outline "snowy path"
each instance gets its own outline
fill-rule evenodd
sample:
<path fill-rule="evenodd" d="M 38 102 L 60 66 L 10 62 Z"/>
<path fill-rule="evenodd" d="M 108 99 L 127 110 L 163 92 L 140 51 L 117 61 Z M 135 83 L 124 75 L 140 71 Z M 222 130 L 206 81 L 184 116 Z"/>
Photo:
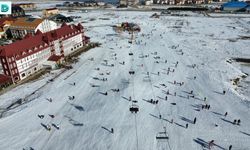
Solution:
<path fill-rule="evenodd" d="M 234 38 L 245 34 L 246 24 L 242 23 L 235 23 L 235 18 L 208 18 L 195 14 L 189 13 L 194 17 L 178 17 L 164 16 L 159 19 L 149 18 L 153 12 L 131 12 L 93 11 L 86 14 L 81 14 L 83 19 L 78 20 L 80 22 L 89 17 L 98 19 L 82 25 L 87 25 L 87 34 L 93 42 L 97 41 L 102 43 L 101 47 L 90 50 L 82 55 L 78 63 L 74 64 L 74 68 L 63 74 L 45 88 L 41 90 L 37 99 L 16 110 L 17 112 L 0 119 L 0 149 L 13 150 L 32 147 L 36 150 L 100 150 L 109 149 L 116 150 L 120 149 L 127 150 L 193 150 L 208 149 L 201 146 L 207 147 L 208 141 L 215 140 L 212 150 L 228 149 L 229 145 L 233 145 L 234 150 L 250 150 L 250 131 L 249 108 L 243 100 L 244 96 L 236 92 L 230 82 L 232 78 L 241 75 L 239 68 L 226 63 L 226 59 L 236 55 L 241 56 L 249 56 L 250 52 L 245 49 L 248 45 L 248 41 L 240 40 L 236 42 L 230 42 L 226 39 Z M 139 23 L 143 31 L 136 35 L 136 42 L 129 44 L 130 35 L 126 33 L 117 33 L 110 27 L 101 25 L 120 23 L 124 21 Z M 45 82 L 48 78 L 29 84 L 25 87 L 19 87 L 1 96 L 0 100 L 2 105 L 15 97 L 24 97 L 26 92 Z M 132 100 L 136 100 L 140 111 L 135 115 L 128 110 L 133 102 L 128 100 L 131 95 Z M 156 138 L 159 132 L 163 132 L 165 126 L 169 140 Z M 230 123 L 235 119 L 241 119 L 241 126 Z M 47 131 L 41 124 L 50 124 L 51 130 Z M 212 105 L 209 110 L 200 108 L 204 104 Z M 109 16 L 111 20 L 101 20 L 97 18 Z M 158 100 L 158 104 L 152 104 L 146 100 Z M 75 100 L 69 100 L 68 96 L 75 96 Z M 52 126 L 52 124 L 59 125 L 59 130 Z M 130 75 L 128 71 L 135 71 L 135 75 Z M 173 82 L 185 82 L 181 86 Z M 226 95 L 219 94 L 226 89 Z M 46 98 L 53 98 L 52 102 L 47 101 Z M 42 120 L 38 115 L 46 115 Z M 198 122 L 192 124 L 196 116 Z M 115 92 L 110 89 L 119 89 L 119 92 Z M 192 89 L 194 97 L 189 93 Z M 228 116 L 224 117 L 225 112 L 228 112 Z M 105 77 L 108 81 L 101 81 Z M 54 119 L 48 115 L 55 115 Z M 165 94 L 169 90 L 170 95 Z M 111 128 L 115 130 L 111 134 Z M 89 58 L 94 58 L 93 62 Z M 171 72 L 167 74 L 169 68 Z M 250 21 L 246 19 L 241 21 Z M 125 64 L 121 65 L 124 60 Z M 192 67 L 194 63 L 196 67 Z M 72 85 L 75 81 L 76 85 Z"/>

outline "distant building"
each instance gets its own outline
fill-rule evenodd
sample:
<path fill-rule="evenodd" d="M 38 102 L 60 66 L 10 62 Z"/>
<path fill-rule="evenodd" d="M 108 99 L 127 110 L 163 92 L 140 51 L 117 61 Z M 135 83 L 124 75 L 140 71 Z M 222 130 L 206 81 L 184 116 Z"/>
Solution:
<path fill-rule="evenodd" d="M 32 10 L 36 9 L 36 7 L 35 3 L 17 3 L 19 4 L 15 4 L 25 10 Z"/>
<path fill-rule="evenodd" d="M 28 35 L 22 40 L 0 47 L 0 59 L 4 73 L 7 76 L 11 78 L 13 82 L 16 82 L 26 78 L 44 67 L 48 62 L 54 61 L 58 62 L 62 60 L 66 56 L 87 44 L 89 42 L 89 38 L 84 35 L 84 29 L 81 24 L 75 25 L 68 25 L 64 23 L 59 29 L 53 30 L 49 32 L 43 33 L 38 30 L 34 36 Z"/>
<path fill-rule="evenodd" d="M 145 0 L 145 5 L 152 5 L 153 4 L 153 0 Z"/>
<path fill-rule="evenodd" d="M 55 14 L 57 15 L 52 15 L 46 19 L 48 19 L 59 23 L 65 23 L 63 22 L 69 23 L 73 21 L 74 20 L 70 17 L 67 17 L 61 14 Z"/>
<path fill-rule="evenodd" d="M 139 0 L 120 0 L 119 3 L 119 4 L 121 7 L 124 6 L 134 6 L 139 4 Z"/>
<path fill-rule="evenodd" d="M 245 7 L 246 9 L 249 5 L 245 2 L 241 1 L 231 1 L 233 2 L 229 2 L 222 5 L 221 8 L 223 11 L 231 11 L 229 12 L 234 11 L 245 11 Z"/>
<path fill-rule="evenodd" d="M 17 5 L 12 5 L 12 11 L 11 9 L 12 12 L 10 16 L 13 17 L 24 17 L 25 16 L 25 12 L 24 9 Z"/>
<path fill-rule="evenodd" d="M 59 13 L 59 9 L 57 8 L 51 8 L 43 10 L 43 16 L 46 18 L 52 16 L 50 15 L 54 15 Z"/>
<path fill-rule="evenodd" d="M 14 38 L 18 39 L 19 38 L 23 38 L 25 35 L 30 34 L 34 35 L 37 30 L 40 30 L 42 33 L 47 32 L 53 30 L 57 28 L 57 24 L 54 22 L 46 19 L 32 18 L 28 18 L 24 17 L 22 18 L 18 18 L 11 24 L 9 28 L 13 37 Z"/>

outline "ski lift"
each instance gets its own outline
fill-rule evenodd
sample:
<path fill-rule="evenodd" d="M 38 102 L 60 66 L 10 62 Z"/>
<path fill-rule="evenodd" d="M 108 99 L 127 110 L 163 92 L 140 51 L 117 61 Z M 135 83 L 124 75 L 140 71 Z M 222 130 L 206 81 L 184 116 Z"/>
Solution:
<path fill-rule="evenodd" d="M 136 113 L 140 110 L 139 109 L 138 105 L 132 104 L 129 109 L 131 113 Z"/>
<path fill-rule="evenodd" d="M 160 132 L 156 135 L 156 139 L 161 140 L 168 140 L 169 138 L 166 133 L 167 132 Z"/>
<path fill-rule="evenodd" d="M 135 71 L 131 70 L 129 72 L 130 76 L 131 75 L 135 74 Z"/>

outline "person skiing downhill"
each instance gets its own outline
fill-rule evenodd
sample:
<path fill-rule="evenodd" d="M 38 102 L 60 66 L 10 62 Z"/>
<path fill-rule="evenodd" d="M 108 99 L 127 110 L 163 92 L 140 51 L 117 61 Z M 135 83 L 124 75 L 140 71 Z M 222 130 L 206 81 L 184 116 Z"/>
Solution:
<path fill-rule="evenodd" d="M 224 114 L 225 118 L 228 114 L 228 112 L 227 112 Z"/>
<path fill-rule="evenodd" d="M 196 122 L 196 118 L 195 116 L 193 123 L 195 124 Z"/>
<path fill-rule="evenodd" d="M 111 129 L 111 133 L 114 133 L 114 129 L 112 127 Z"/>

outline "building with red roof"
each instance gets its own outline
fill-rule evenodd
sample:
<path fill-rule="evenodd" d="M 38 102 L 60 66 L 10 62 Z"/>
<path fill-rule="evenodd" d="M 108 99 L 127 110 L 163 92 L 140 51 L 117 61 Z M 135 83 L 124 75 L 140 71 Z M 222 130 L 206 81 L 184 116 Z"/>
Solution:
<path fill-rule="evenodd" d="M 22 38 L 28 34 L 32 34 L 34 35 L 39 29 L 42 33 L 47 32 L 48 32 L 57 28 L 57 23 L 53 21 L 46 19 L 34 18 L 22 17 L 18 17 L 20 18 L 16 18 L 11 24 L 9 28 L 10 31 L 12 36 L 17 39 Z"/>
<path fill-rule="evenodd" d="M 64 23 L 60 28 L 44 33 L 38 30 L 35 35 L 27 34 L 23 40 L 17 41 L 8 45 L 2 46 L 0 48 L 0 59 L 2 66 L 5 75 L 9 76 L 15 82 L 21 80 L 43 68 L 43 64 L 52 59 L 58 60 L 59 57 L 62 58 L 66 56 L 85 45 L 89 42 L 89 38 L 84 35 L 84 29 L 81 24 L 75 25 L 68 25 Z"/>

